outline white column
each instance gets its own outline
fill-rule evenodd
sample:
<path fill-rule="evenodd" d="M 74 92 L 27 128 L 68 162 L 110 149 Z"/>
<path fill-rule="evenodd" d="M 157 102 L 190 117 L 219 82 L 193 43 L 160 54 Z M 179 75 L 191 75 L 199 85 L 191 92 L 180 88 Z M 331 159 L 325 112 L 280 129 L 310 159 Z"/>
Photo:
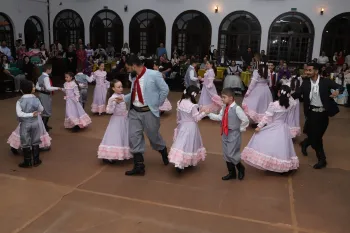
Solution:
<path fill-rule="evenodd" d="M 167 51 L 167 55 L 169 59 L 171 58 L 172 44 L 172 24 L 168 23 L 167 25 L 166 23 L 166 34 L 165 47 Z"/>

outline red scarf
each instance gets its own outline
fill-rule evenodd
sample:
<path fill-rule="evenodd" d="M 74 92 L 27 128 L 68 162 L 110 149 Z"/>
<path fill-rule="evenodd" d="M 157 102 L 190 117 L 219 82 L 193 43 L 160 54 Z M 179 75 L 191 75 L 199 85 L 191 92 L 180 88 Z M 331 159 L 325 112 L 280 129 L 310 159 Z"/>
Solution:
<path fill-rule="evenodd" d="M 230 105 L 227 105 L 225 109 L 224 114 L 222 120 L 222 126 L 221 135 L 224 134 L 227 136 L 228 134 L 228 114 L 230 107 Z"/>
<path fill-rule="evenodd" d="M 137 93 L 139 101 L 140 102 L 143 104 L 144 104 L 144 100 L 143 99 L 141 87 L 139 81 L 141 77 L 145 74 L 146 70 L 145 66 L 142 71 L 136 78 L 134 82 L 134 84 L 132 92 L 132 102 L 134 101 L 136 96 L 136 91 Z M 136 90 L 135 89 L 136 87 Z"/>

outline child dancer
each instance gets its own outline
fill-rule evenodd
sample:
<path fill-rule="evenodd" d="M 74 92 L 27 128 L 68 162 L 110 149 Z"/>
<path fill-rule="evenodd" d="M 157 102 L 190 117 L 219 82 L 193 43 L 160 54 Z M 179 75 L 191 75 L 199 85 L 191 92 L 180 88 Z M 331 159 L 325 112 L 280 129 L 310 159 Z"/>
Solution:
<path fill-rule="evenodd" d="M 258 70 L 254 70 L 252 79 L 244 98 L 242 104 L 243 109 L 246 114 L 253 122 L 255 124 L 259 123 L 264 116 L 267 109 L 270 103 L 273 102 L 272 95 L 268 85 L 268 79 L 267 81 L 268 73 L 268 67 L 264 64 L 259 66 Z"/>
<path fill-rule="evenodd" d="M 290 97 L 291 89 L 287 86 L 283 85 L 281 88 L 279 100 L 272 103 L 270 103 L 268 110 L 256 129 L 256 132 L 253 136 L 248 144 L 244 149 L 242 153 L 242 160 L 248 164 L 259 169 L 282 173 L 297 169 L 299 166 L 299 161 L 297 156 L 296 156 L 289 127 L 286 121 L 293 107 L 290 101 Z"/>
<path fill-rule="evenodd" d="M 88 83 L 93 81 L 94 80 L 90 77 L 84 74 L 83 75 L 82 69 L 77 68 L 78 73 L 75 76 L 75 80 L 77 83 L 79 87 L 80 91 L 80 99 L 79 101 L 84 109 L 85 106 L 86 101 L 87 103 L 88 87 Z"/>
<path fill-rule="evenodd" d="M 222 138 L 223 156 L 227 166 L 229 173 L 225 176 L 222 177 L 222 180 L 236 179 L 236 166 L 238 171 L 238 179 L 241 180 L 245 177 L 245 169 L 241 162 L 240 163 L 241 157 L 240 151 L 241 143 L 241 132 L 245 131 L 249 124 L 249 120 L 242 109 L 236 103 L 234 99 L 234 89 L 230 88 L 225 88 L 222 92 L 222 99 L 225 106 L 223 107 L 218 115 L 217 114 L 209 113 L 209 119 L 217 121 L 221 121 L 222 129 Z"/>
<path fill-rule="evenodd" d="M 107 90 L 109 86 L 109 82 L 107 80 L 106 82 L 106 77 L 107 73 L 104 70 L 104 63 L 99 62 L 98 65 L 99 69 L 93 73 L 92 78 L 96 81 L 96 85 L 94 90 L 93 101 L 91 108 L 92 113 L 97 113 L 100 115 L 105 112 L 106 112 L 106 100 Z"/>
<path fill-rule="evenodd" d="M 165 112 L 171 111 L 172 110 L 172 106 L 168 99 L 166 98 L 162 106 L 159 107 L 159 109 L 161 112 L 162 115 Z M 158 61 L 154 61 L 153 66 L 153 70 L 156 70 L 161 72 L 162 67 L 160 65 Z M 163 77 L 164 79 L 164 74 Z"/>
<path fill-rule="evenodd" d="M 127 110 L 125 102 L 117 103 L 115 98 L 120 97 L 124 98 L 123 91 L 123 87 L 120 81 L 115 79 L 110 83 L 110 87 L 108 93 L 108 97 L 109 97 L 107 106 L 106 111 L 109 114 L 113 114 L 111 118 L 105 133 L 102 141 L 98 149 L 98 158 L 107 163 L 113 163 L 117 160 L 124 160 L 132 158 L 129 147 Z"/>
<path fill-rule="evenodd" d="M 81 128 L 84 128 L 91 124 L 91 120 L 90 118 L 86 113 L 79 102 L 80 96 L 79 92 L 79 88 L 77 84 L 73 79 L 74 75 L 73 73 L 69 72 L 65 74 L 65 78 L 66 82 L 64 84 L 64 89 L 61 89 L 65 92 L 66 96 L 64 98 L 66 101 L 66 114 L 64 124 L 65 128 L 69 128 L 74 130 L 72 131 L 77 131 Z"/>
<path fill-rule="evenodd" d="M 24 79 L 21 85 L 21 89 L 23 96 L 17 101 L 16 106 L 16 110 L 17 116 L 20 122 L 20 135 L 21 147 L 23 151 L 24 155 L 24 162 L 18 165 L 19 167 L 26 168 L 39 166 L 42 162 L 39 157 L 40 152 L 39 149 L 39 144 L 41 143 L 40 136 L 40 125 L 38 116 L 44 109 L 38 98 L 34 95 L 35 89 L 34 84 L 30 81 Z"/>
<path fill-rule="evenodd" d="M 45 151 L 50 150 L 51 142 L 52 139 L 51 138 L 45 128 L 44 124 L 40 115 L 38 117 L 39 122 L 40 138 L 41 142 L 39 146 L 41 151 Z M 8 139 L 7 143 L 11 146 L 11 150 L 13 154 L 19 154 L 19 150 L 21 145 L 20 142 L 20 122 L 15 130 L 16 131 L 13 131 Z"/>
<path fill-rule="evenodd" d="M 206 71 L 204 75 L 204 78 L 200 77 L 199 78 L 200 81 L 203 81 L 203 85 L 200 98 L 199 101 L 199 105 L 201 109 L 208 109 L 212 112 L 217 112 L 221 109 L 222 105 L 222 101 L 220 97 L 221 96 L 218 96 L 216 88 L 213 82 L 215 78 L 215 71 L 214 73 L 215 66 L 215 62 L 211 61 L 206 63 Z"/>
<path fill-rule="evenodd" d="M 39 94 L 39 98 L 44 108 L 44 110 L 42 113 L 42 119 L 44 123 L 47 132 L 48 131 L 53 127 L 49 127 L 48 124 L 49 118 L 51 117 L 52 111 L 52 99 L 53 91 L 61 90 L 61 88 L 55 87 L 52 86 L 52 83 L 50 78 L 49 77 L 52 71 L 52 65 L 50 64 L 45 64 L 43 67 L 43 71 L 42 75 L 38 78 L 38 81 L 36 85 L 36 90 L 40 92 Z"/>
<path fill-rule="evenodd" d="M 206 116 L 205 112 L 199 113 L 198 108 L 195 97 L 199 92 L 199 88 L 195 86 L 189 86 L 183 93 L 181 100 L 177 104 L 177 127 L 174 133 L 174 141 L 168 156 L 169 162 L 174 164 L 176 169 L 179 173 L 186 167 L 192 166 L 196 166 L 199 161 L 204 161 L 206 154 L 206 150 L 203 145 L 198 125 L 198 123 L 202 118 Z"/>

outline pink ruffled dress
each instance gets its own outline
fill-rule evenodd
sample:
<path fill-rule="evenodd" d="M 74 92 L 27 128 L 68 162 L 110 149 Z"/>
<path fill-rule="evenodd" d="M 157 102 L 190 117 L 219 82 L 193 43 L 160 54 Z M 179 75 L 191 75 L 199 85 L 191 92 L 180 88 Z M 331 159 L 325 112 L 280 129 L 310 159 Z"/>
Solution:
<path fill-rule="evenodd" d="M 79 101 L 80 99 L 80 95 L 78 85 L 73 81 L 69 82 L 65 82 L 63 91 L 64 91 L 66 95 L 64 98 L 66 101 L 66 114 L 64 123 L 64 127 L 67 128 L 72 128 L 76 126 L 79 126 L 80 128 L 84 128 L 91 124 L 91 118 L 87 115 Z"/>
<path fill-rule="evenodd" d="M 192 166 L 196 166 L 200 161 L 204 161 L 206 156 L 206 149 L 204 148 L 199 128 L 197 122 L 207 115 L 204 113 L 199 113 L 197 104 L 193 104 L 190 100 L 186 99 L 181 100 L 183 101 L 177 103 L 177 127 L 174 133 L 174 141 L 168 156 L 169 162 L 174 164 L 176 168 L 184 169 L 186 167 Z"/>
<path fill-rule="evenodd" d="M 117 160 L 123 160 L 130 159 L 134 156 L 130 153 L 129 143 L 128 126 L 129 128 L 128 118 L 127 114 L 128 114 L 125 102 L 120 103 L 118 104 L 114 101 L 116 97 L 120 96 L 123 97 L 123 95 L 114 94 L 108 99 L 108 104 L 106 109 L 107 113 L 112 114 L 111 118 L 105 133 L 102 141 L 98 149 L 98 159 Z"/>
<path fill-rule="evenodd" d="M 211 113 L 212 112 L 216 113 L 221 110 L 223 104 L 222 101 L 221 97 L 217 94 L 217 92 L 216 88 L 214 84 L 215 74 L 213 69 L 210 69 L 205 72 L 203 82 L 203 86 L 201 92 L 200 98 L 198 103 L 201 109 L 209 109 Z"/>
<path fill-rule="evenodd" d="M 172 106 L 169 100 L 167 99 L 166 98 L 162 106 L 159 107 L 159 110 L 162 112 L 167 112 L 172 110 Z"/>
<path fill-rule="evenodd" d="M 242 107 L 247 116 L 255 123 L 259 123 L 265 115 L 265 113 L 269 105 L 273 100 L 271 92 L 268 85 L 268 79 L 261 78 L 257 70 L 255 70 L 249 86 L 245 96 L 242 103 Z"/>
<path fill-rule="evenodd" d="M 41 144 L 38 146 L 42 149 L 50 148 L 51 144 L 51 140 L 52 140 L 45 128 L 44 124 L 40 115 L 38 117 L 40 125 L 39 123 L 39 125 Z M 20 135 L 20 123 L 19 123 L 16 129 L 11 134 L 7 141 L 7 142 L 12 148 L 17 149 L 17 150 L 21 148 Z"/>
<path fill-rule="evenodd" d="M 291 96 L 290 98 L 291 108 L 292 108 L 289 115 L 288 114 L 287 123 L 288 124 L 293 138 L 294 138 L 301 135 L 300 120 L 300 103 L 298 99 L 294 100 Z"/>
<path fill-rule="evenodd" d="M 98 70 L 93 73 L 92 78 L 96 81 L 96 85 L 94 91 L 93 98 L 93 102 L 91 106 L 91 111 L 94 113 L 102 114 L 102 113 L 106 112 L 106 100 L 107 90 L 109 87 L 109 83 L 106 79 L 107 72 Z"/>
<path fill-rule="evenodd" d="M 291 103 L 288 109 L 280 106 L 278 101 L 270 103 L 265 115 L 257 126 L 262 129 L 253 135 L 247 146 L 244 149 L 241 154 L 241 159 L 246 163 L 256 168 L 263 170 L 267 170 L 275 172 L 286 172 L 297 169 L 299 166 L 299 160 L 295 152 L 293 144 L 292 137 L 289 126 L 286 122 L 289 114 L 293 114 L 294 105 Z"/>

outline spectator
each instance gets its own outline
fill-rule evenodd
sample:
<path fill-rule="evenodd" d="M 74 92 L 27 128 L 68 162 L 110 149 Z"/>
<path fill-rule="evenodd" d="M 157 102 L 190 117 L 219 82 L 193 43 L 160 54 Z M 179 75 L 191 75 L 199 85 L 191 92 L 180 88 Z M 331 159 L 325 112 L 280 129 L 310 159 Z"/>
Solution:
<path fill-rule="evenodd" d="M 157 48 L 156 53 L 157 57 L 159 58 L 163 56 L 165 53 L 167 56 L 167 52 L 165 48 L 164 49 L 164 44 L 162 43 L 160 43 L 160 47 Z"/>
<path fill-rule="evenodd" d="M 250 47 L 248 47 L 247 52 L 243 54 L 242 53 L 241 59 L 246 66 L 251 64 L 251 63 L 253 59 L 253 55 L 252 51 Z"/>
<path fill-rule="evenodd" d="M 319 64 L 323 65 L 329 62 L 329 59 L 326 55 L 324 51 L 322 51 L 321 56 L 317 59 L 319 60 L 317 60 Z"/>
<path fill-rule="evenodd" d="M 11 51 L 7 46 L 6 41 L 2 41 L 0 48 L 0 52 L 7 56 L 7 57 L 11 57 Z"/>
<path fill-rule="evenodd" d="M 172 70 L 172 65 L 170 61 L 166 59 L 166 54 L 162 54 L 164 55 L 160 57 L 160 66 L 163 67 L 162 70 L 163 75 L 167 78 L 169 78 Z"/>
<path fill-rule="evenodd" d="M 121 54 L 127 55 L 130 54 L 130 49 L 128 43 L 124 43 L 123 48 L 121 50 Z"/>

